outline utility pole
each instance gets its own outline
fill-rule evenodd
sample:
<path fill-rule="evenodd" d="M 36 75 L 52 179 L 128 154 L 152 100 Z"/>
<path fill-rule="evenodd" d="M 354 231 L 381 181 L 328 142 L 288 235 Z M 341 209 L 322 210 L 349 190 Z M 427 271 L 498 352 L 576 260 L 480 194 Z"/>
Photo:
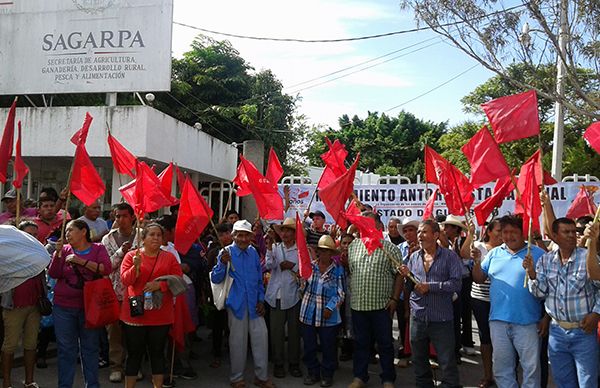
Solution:
<path fill-rule="evenodd" d="M 555 118 L 553 140 L 552 163 L 552 175 L 559 183 L 562 179 L 562 165 L 564 137 L 564 107 L 562 101 L 564 97 L 564 85 L 566 73 L 566 64 L 564 58 L 566 58 L 566 49 L 569 36 L 567 15 L 568 11 L 568 0 L 560 0 L 560 27 L 558 39 L 557 66 L 557 79 L 556 90 L 558 98 L 555 104 Z"/>

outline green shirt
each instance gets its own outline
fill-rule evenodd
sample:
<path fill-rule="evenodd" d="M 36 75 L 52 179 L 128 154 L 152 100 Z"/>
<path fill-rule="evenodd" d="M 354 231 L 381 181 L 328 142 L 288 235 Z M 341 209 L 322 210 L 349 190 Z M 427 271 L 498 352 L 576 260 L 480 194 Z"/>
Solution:
<path fill-rule="evenodd" d="M 351 309 L 359 311 L 371 311 L 384 309 L 390 298 L 393 294 L 394 283 L 397 271 L 381 248 L 376 250 L 370 255 L 361 239 L 356 239 L 349 245 L 348 252 L 349 267 L 351 275 L 350 287 L 352 292 L 351 297 Z M 386 240 L 382 241 L 384 250 L 399 263 L 402 263 L 402 256 L 400 250 L 392 243 Z"/>

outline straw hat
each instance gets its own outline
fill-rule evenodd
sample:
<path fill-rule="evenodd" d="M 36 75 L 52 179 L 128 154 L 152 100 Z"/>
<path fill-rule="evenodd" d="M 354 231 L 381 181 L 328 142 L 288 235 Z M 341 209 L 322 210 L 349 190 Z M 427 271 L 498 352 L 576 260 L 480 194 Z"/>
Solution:
<path fill-rule="evenodd" d="M 328 235 L 324 235 L 320 237 L 320 238 L 317 245 L 317 249 L 324 249 L 332 251 L 335 254 L 339 254 L 339 250 L 338 250 L 334 241 L 332 237 Z"/>
<path fill-rule="evenodd" d="M 445 225 L 453 225 L 461 228 L 462 229 L 467 230 L 467 226 L 466 226 L 464 218 L 453 215 L 448 215 L 446 219 L 442 224 Z"/>
<path fill-rule="evenodd" d="M 400 229 L 400 234 L 403 235 L 404 233 L 404 228 L 408 226 L 412 226 L 413 227 L 418 228 L 420 224 L 420 221 L 415 218 L 411 217 L 405 217 L 402 222 Z"/>
<path fill-rule="evenodd" d="M 291 229 L 295 231 L 296 229 L 296 220 L 293 218 L 289 217 L 287 218 L 286 218 L 282 224 L 277 225 L 273 225 L 273 227 L 278 234 L 281 233 L 282 229 L 285 228 Z"/>

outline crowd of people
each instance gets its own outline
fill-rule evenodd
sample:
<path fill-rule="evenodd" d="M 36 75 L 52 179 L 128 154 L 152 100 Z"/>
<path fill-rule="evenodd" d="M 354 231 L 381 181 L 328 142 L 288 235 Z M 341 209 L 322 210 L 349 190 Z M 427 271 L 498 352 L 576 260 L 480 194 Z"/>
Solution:
<path fill-rule="evenodd" d="M 4 388 L 12 387 L 11 370 L 17 345 L 23 343 L 25 374 L 24 387 L 35 388 L 34 367 L 45 368 L 48 342 L 56 340 L 58 387 L 73 387 L 79 359 L 86 388 L 100 387 L 99 368 L 110 367 L 110 382 L 132 387 L 143 377 L 141 364 L 148 362 L 154 387 L 173 387 L 173 376 L 192 380 L 199 376 L 190 364 L 196 332 L 187 335 L 183 349 L 174 346 L 168 334 L 175 319 L 175 300 L 183 300 L 195 326 L 207 325 L 211 332 L 211 368 L 221 368 L 228 337 L 229 347 L 229 384 L 235 388 L 246 388 L 245 374 L 248 349 L 253 357 L 254 385 L 265 388 L 285 385 L 285 378 L 300 378 L 305 385 L 333 386 L 339 361 L 352 361 L 353 380 L 346 382 L 349 388 L 366 387 L 370 377 L 368 369 L 373 362 L 380 363 L 380 384 L 386 388 L 396 386 L 396 368 L 412 366 L 415 380 L 397 383 L 408 386 L 434 387 L 434 372 L 443 387 L 461 387 L 459 368 L 464 356 L 475 356 L 472 321 L 477 323 L 482 364 L 480 387 L 546 387 L 550 372 L 557 387 L 597 387 L 599 366 L 600 266 L 597 256 L 599 228 L 591 216 L 575 220 L 555 217 L 550 200 L 542 194 L 545 231 L 528 242 L 521 217 L 509 214 L 492 220 L 479 230 L 468 219 L 451 215 L 425 220 L 391 218 L 385 226 L 376 212 L 362 204 L 362 216 L 372 219 L 377 229 L 385 232 L 381 247 L 370 252 L 354 224 L 345 229 L 326 227 L 326 215 L 319 211 L 307 212 L 302 226 L 311 260 L 312 274 L 306 279 L 299 275 L 298 223 L 291 217 L 279 223 L 249 222 L 232 209 L 212 228 L 208 228 L 188 252 L 178 252 L 173 243 L 178 207 L 172 207 L 169 214 L 139 223 L 127 202 L 114 205 L 104 221 L 99 202 L 79 209 L 65 209 L 66 192 L 45 188 L 36 201 L 23 201 L 17 228 L 36 237 L 53 257 L 47 270 L 0 296 L 3 314 L 2 372 Z M 86 280 L 109 276 L 121 308 L 119 321 L 99 329 L 86 328 L 83 290 Z M 3 195 L 0 223 L 15 223 L 17 202 L 14 189 Z M 232 278 L 222 311 L 216 308 L 211 286 Z M 42 316 L 39 301 L 44 296 L 52 301 L 52 315 Z M 397 319 L 398 339 L 393 336 Z"/>

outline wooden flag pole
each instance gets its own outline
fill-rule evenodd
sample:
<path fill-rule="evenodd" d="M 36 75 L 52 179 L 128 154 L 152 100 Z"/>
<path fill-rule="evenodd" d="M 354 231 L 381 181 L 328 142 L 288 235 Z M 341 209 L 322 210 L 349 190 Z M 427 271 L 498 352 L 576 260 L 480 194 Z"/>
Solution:
<path fill-rule="evenodd" d="M 75 160 L 75 156 L 71 164 L 71 165 L 67 181 L 67 193 L 64 210 L 63 219 L 61 228 L 60 241 L 62 241 L 64 246 L 64 239 L 69 206 L 71 198 L 71 184 L 72 176 L 74 168 Z M 62 252 L 58 252 L 58 257 L 61 258 Z M 77 148 L 75 154 L 77 154 Z"/>
<path fill-rule="evenodd" d="M 318 189 L 318 185 L 317 185 L 314 190 L 308 205 L 304 215 L 303 218 L 303 223 L 305 222 L 310 212 L 310 209 L 313 201 L 317 193 Z"/>
<path fill-rule="evenodd" d="M 18 227 L 20 222 L 21 204 L 21 190 L 20 188 L 16 188 L 16 196 L 17 194 L 16 203 L 16 217 L 15 222 L 17 227 Z"/>

